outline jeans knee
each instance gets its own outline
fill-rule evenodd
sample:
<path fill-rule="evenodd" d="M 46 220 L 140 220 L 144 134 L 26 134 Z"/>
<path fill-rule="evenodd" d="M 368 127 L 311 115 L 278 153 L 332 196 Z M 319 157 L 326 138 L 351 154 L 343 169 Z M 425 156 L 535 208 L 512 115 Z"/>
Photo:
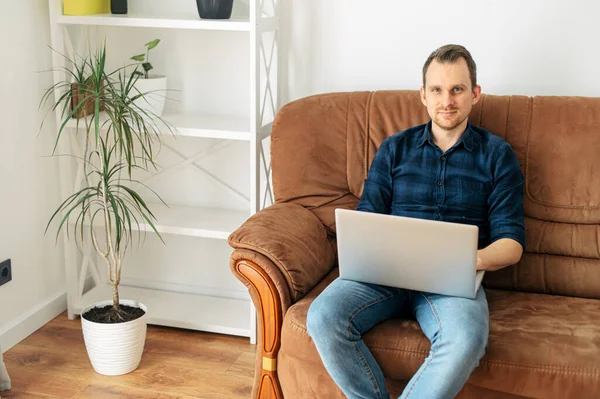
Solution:
<path fill-rule="evenodd" d="M 469 348 L 469 353 L 478 361 L 484 356 L 486 351 L 487 345 L 487 336 L 483 337 L 484 336 L 475 336 L 471 345 Z"/>
<path fill-rule="evenodd" d="M 325 298 L 317 297 L 310 306 L 307 315 L 306 326 L 307 324 L 307 332 L 313 339 L 317 338 L 332 338 L 337 336 L 348 330 L 348 317 L 345 312 L 347 311 L 337 303 L 330 301 L 326 296 Z"/>
<path fill-rule="evenodd" d="M 487 334 L 480 334 L 467 331 L 461 331 L 461 332 L 454 334 L 450 337 L 448 337 L 441 343 L 448 348 L 452 358 L 457 364 L 468 364 L 473 363 L 477 365 L 486 352 L 487 344 Z"/>
<path fill-rule="evenodd" d="M 326 327 L 327 321 L 327 315 L 325 314 L 327 311 L 327 307 L 319 306 L 319 303 L 316 299 L 310 306 L 307 313 L 307 317 L 306 321 L 307 331 L 308 335 L 312 337 L 312 338 L 322 336 L 322 333 Z"/>

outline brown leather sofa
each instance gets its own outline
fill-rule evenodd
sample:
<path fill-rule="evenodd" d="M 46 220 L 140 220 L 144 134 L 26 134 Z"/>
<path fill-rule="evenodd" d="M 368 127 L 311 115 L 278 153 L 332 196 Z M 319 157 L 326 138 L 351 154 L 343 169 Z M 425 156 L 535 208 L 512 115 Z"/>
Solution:
<path fill-rule="evenodd" d="M 527 240 L 527 250 L 518 264 L 486 275 L 485 282 L 491 317 L 488 352 L 458 397 L 467 398 L 600 398 L 600 98 L 502 96 L 484 95 L 471 112 L 470 121 L 502 137 L 512 145 L 526 179 L 525 207 Z M 256 377 L 253 398 L 341 398 L 345 397 L 329 377 L 306 330 L 306 313 L 313 299 L 337 276 L 334 208 L 356 208 L 373 154 L 386 136 L 429 120 L 416 90 L 322 94 L 295 101 L 283 107 L 274 120 L 271 148 L 275 204 L 252 216 L 228 238 L 233 249 L 230 265 L 235 275 L 247 285 L 258 312 L 259 339 L 257 344 Z M 392 393 L 397 396 L 428 354 L 430 344 L 415 321 L 395 319 L 377 325 L 363 337 L 383 369 Z"/>

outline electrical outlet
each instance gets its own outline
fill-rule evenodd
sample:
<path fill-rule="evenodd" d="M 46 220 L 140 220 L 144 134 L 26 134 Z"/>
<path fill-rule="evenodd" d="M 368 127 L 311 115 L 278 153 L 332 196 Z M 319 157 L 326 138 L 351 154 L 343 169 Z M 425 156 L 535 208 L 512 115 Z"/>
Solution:
<path fill-rule="evenodd" d="M 0 263 L 0 286 L 1 286 L 8 282 L 12 280 L 11 260 L 9 259 Z"/>

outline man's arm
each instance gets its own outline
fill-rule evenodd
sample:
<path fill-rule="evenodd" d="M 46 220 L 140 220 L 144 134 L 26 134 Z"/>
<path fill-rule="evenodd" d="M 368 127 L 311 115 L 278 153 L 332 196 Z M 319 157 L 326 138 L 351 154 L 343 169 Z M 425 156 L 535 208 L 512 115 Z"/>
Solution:
<path fill-rule="evenodd" d="M 386 138 L 382 143 L 376 153 L 370 167 L 367 179 L 365 179 L 363 192 L 356 208 L 356 210 L 375 213 L 390 214 L 393 191 L 392 186 L 392 166 L 393 152 L 391 146 L 392 142 L 390 138 Z"/>
<path fill-rule="evenodd" d="M 477 260 L 477 270 L 495 271 L 514 264 L 520 260 L 523 252 L 523 248 L 519 242 L 509 238 L 502 238 L 483 249 L 478 251 Z"/>
<path fill-rule="evenodd" d="M 518 161 L 512 149 L 508 143 L 503 143 L 498 152 L 494 167 L 494 188 L 488 200 L 490 231 L 491 244 L 478 252 L 477 270 L 495 271 L 517 263 L 521 257 L 525 247 L 525 237 L 523 199 L 524 194 L 523 190 L 524 180 Z"/>

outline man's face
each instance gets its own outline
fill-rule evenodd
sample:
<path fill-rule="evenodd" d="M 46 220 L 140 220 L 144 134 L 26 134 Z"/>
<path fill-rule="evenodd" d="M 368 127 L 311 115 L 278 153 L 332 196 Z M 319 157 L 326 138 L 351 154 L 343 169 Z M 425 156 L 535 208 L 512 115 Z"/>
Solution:
<path fill-rule="evenodd" d="M 425 86 L 420 88 L 422 103 L 426 106 L 433 123 L 443 130 L 450 131 L 459 127 L 463 124 L 466 126 L 468 116 L 474 104 L 478 102 L 481 90 L 480 86 L 472 87 L 467 62 L 461 58 L 453 63 L 440 63 L 436 60 L 432 61 L 426 73 Z"/>

